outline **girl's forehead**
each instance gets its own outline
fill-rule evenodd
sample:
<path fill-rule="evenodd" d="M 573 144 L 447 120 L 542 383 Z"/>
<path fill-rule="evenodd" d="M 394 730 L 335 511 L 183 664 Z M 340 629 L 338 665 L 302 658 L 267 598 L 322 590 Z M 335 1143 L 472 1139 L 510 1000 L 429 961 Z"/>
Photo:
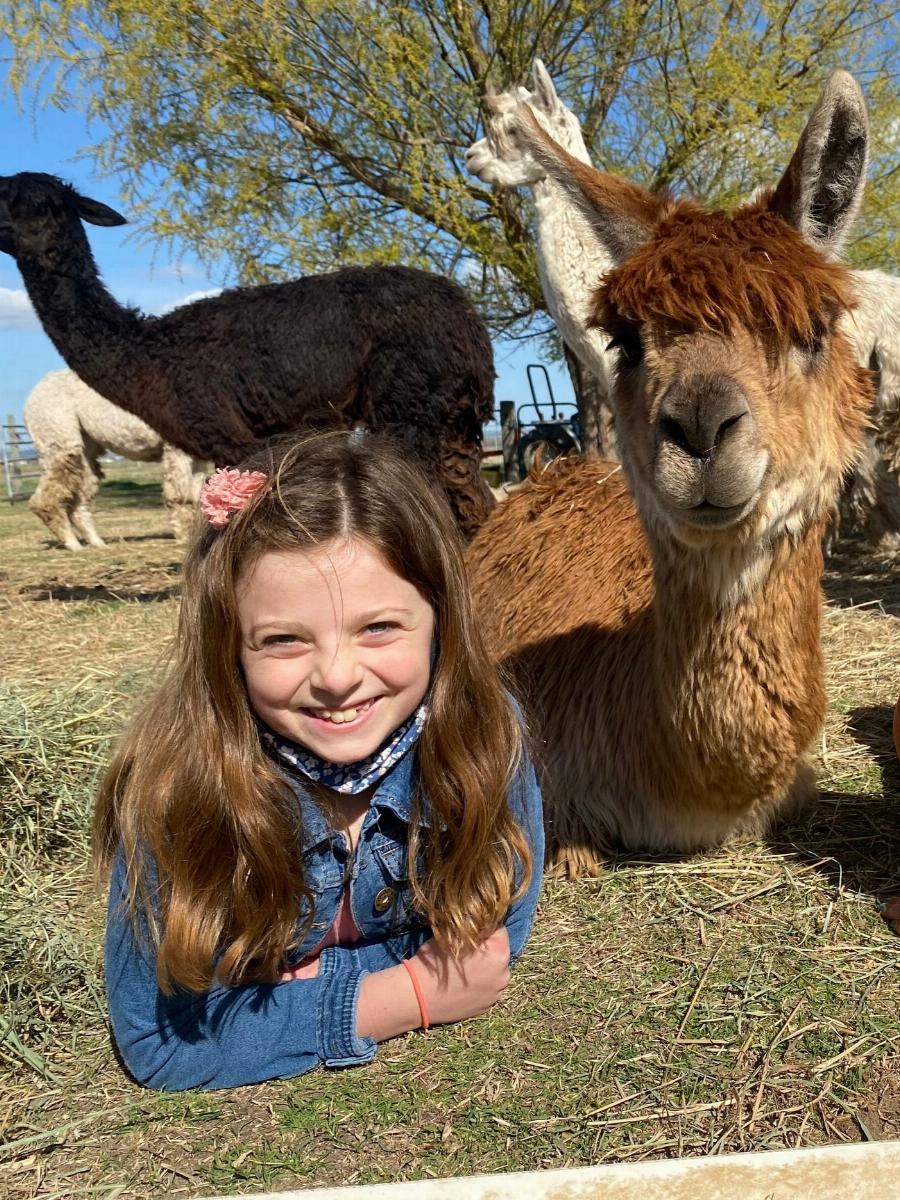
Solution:
<path fill-rule="evenodd" d="M 363 597 L 377 593 L 403 591 L 414 587 L 395 571 L 377 547 L 361 538 L 339 538 L 309 549 L 266 551 L 253 561 L 238 579 L 238 595 L 245 597 L 258 591 L 270 594 L 274 592 L 296 592 L 306 593 L 337 588 L 343 593 L 356 593 Z"/>

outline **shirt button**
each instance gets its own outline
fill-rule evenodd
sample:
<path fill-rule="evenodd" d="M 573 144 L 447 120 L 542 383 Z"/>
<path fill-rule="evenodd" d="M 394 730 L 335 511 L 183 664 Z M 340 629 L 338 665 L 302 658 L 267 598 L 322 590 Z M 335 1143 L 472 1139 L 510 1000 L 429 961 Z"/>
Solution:
<path fill-rule="evenodd" d="M 395 898 L 395 890 L 389 887 L 384 887 L 375 894 L 374 901 L 374 908 L 377 913 L 381 914 L 387 912 L 393 905 Z"/>

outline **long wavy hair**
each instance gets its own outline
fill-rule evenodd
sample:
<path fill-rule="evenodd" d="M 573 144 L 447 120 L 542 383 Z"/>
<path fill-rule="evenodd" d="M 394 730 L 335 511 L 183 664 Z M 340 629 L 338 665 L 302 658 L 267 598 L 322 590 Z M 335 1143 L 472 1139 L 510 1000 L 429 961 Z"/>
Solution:
<path fill-rule="evenodd" d="M 185 558 L 180 616 L 172 657 L 162 684 L 128 728 L 104 777 L 94 816 L 94 858 L 99 876 L 104 879 L 120 846 L 126 869 L 126 901 L 136 926 L 145 928 L 157 951 L 157 976 L 162 989 L 207 990 L 214 978 L 227 984 L 276 980 L 287 951 L 300 943 L 314 920 L 313 895 L 303 876 L 301 813 L 284 776 L 263 750 L 239 665 L 238 581 L 261 555 L 271 551 L 310 550 L 347 534 L 376 548 L 394 571 L 417 588 L 434 610 L 437 650 L 430 687 L 429 715 L 419 740 L 408 857 L 414 907 L 442 942 L 457 954 L 473 948 L 501 923 L 509 906 L 527 887 L 533 867 L 527 839 L 508 808 L 507 794 L 522 757 L 522 739 L 515 713 L 481 639 L 474 615 L 459 536 L 445 503 L 398 450 L 373 436 L 328 432 L 270 448 L 245 465 L 264 472 L 271 482 L 221 529 L 200 528 Z M 420 820 L 425 803 L 431 819 Z"/>

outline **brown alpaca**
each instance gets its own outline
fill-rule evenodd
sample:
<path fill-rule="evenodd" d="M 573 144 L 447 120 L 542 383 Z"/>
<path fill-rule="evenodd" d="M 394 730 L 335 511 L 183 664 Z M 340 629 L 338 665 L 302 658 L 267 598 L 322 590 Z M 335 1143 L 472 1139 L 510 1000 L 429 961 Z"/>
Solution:
<path fill-rule="evenodd" d="M 551 857 L 569 874 L 591 872 L 610 850 L 691 851 L 713 845 L 740 831 L 757 831 L 813 798 L 816 789 L 805 757 L 821 726 L 825 707 L 819 628 L 822 528 L 859 446 L 872 386 L 836 322 L 853 301 L 850 275 L 835 259 L 860 202 L 866 164 L 867 124 L 863 97 L 851 76 L 839 71 L 828 83 L 778 188 L 728 215 L 661 198 L 584 165 L 557 146 L 521 105 L 516 128 L 526 150 L 573 195 L 617 265 L 593 294 L 592 322 L 611 331 L 620 356 L 613 398 L 623 469 L 594 460 L 554 462 L 498 507 L 469 549 L 475 587 L 492 653 L 512 671 L 531 715 L 543 777 Z"/>

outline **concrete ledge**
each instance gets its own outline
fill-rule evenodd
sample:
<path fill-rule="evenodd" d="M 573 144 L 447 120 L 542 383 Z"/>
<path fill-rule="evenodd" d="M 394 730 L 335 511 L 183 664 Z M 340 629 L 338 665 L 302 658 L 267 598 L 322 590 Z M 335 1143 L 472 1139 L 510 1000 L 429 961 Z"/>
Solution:
<path fill-rule="evenodd" d="M 900 1142 L 877 1142 L 818 1148 L 689 1159 L 648 1161 L 643 1163 L 382 1184 L 359 1187 L 319 1188 L 244 1196 L 244 1200 L 883 1200 L 900 1195 Z"/>

